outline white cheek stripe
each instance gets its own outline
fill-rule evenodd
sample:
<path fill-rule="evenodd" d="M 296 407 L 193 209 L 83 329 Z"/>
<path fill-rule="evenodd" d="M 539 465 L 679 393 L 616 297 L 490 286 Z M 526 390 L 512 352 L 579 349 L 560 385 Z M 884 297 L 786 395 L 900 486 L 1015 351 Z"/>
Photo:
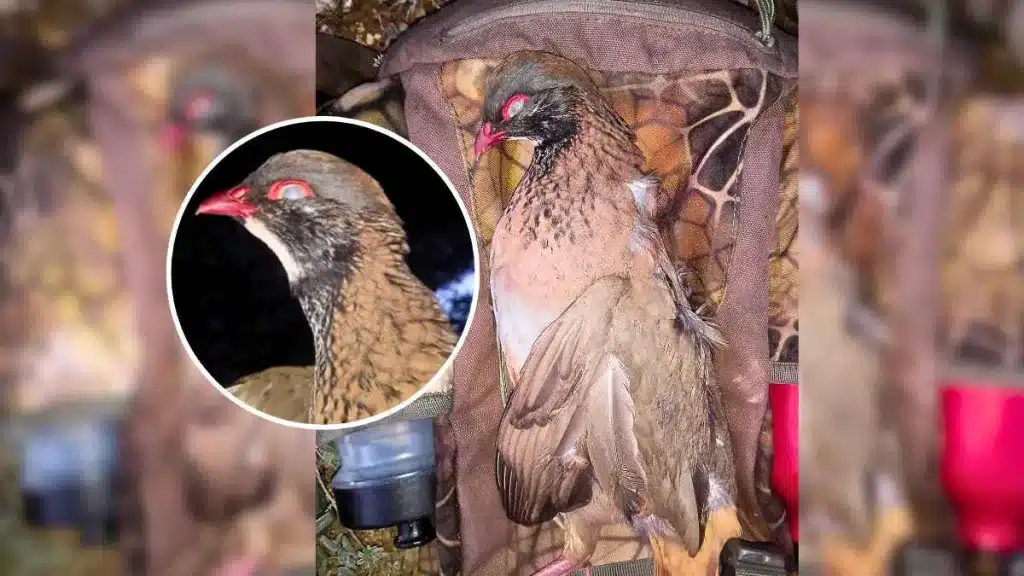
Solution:
<path fill-rule="evenodd" d="M 282 264 L 290 283 L 294 283 L 301 277 L 301 269 L 282 241 L 261 222 L 253 218 L 246 218 L 244 222 L 245 228 L 254 236 L 260 240 L 272 251 Z"/>

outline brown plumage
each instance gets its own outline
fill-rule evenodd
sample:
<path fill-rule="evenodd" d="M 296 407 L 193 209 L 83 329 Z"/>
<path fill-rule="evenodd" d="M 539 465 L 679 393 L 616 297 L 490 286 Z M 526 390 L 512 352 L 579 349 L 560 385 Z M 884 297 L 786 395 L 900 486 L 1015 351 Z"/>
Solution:
<path fill-rule="evenodd" d="M 625 520 L 660 549 L 662 541 L 680 543 L 692 557 L 699 552 L 710 513 L 732 505 L 735 493 L 730 447 L 712 366 L 712 352 L 721 337 L 687 303 L 685 291 L 653 222 L 653 204 L 658 182 L 642 171 L 643 160 L 633 133 L 608 104 L 585 72 L 568 60 L 541 52 L 520 52 L 507 57 L 492 74 L 485 102 L 482 125 L 475 147 L 478 154 L 505 139 L 527 139 L 535 144 L 533 159 L 497 225 L 491 247 L 491 286 L 499 343 L 512 392 L 499 429 L 496 474 L 505 512 L 518 524 L 535 525 L 561 515 L 566 534 L 563 555 L 539 574 L 566 574 L 585 563 L 594 551 L 602 525 Z M 713 563 L 717 550 L 698 561 Z"/>
<path fill-rule="evenodd" d="M 309 523 L 309 511 L 315 507 L 316 489 L 310 478 L 315 473 L 315 434 L 310 431 L 279 426 L 240 410 L 208 387 L 193 380 L 188 417 L 182 428 L 184 502 L 192 515 L 220 533 L 221 558 L 248 558 L 265 569 L 310 566 L 314 552 L 314 529 Z"/>
<path fill-rule="evenodd" d="M 314 335 L 315 364 L 312 368 L 278 367 L 241 379 L 230 391 L 257 409 L 286 419 L 323 424 L 343 423 L 369 417 L 393 407 L 408 398 L 436 375 L 455 347 L 456 336 L 436 297 L 411 271 L 405 261 L 408 248 L 400 219 L 378 183 L 356 166 L 324 152 L 297 150 L 273 156 L 238 186 L 205 200 L 197 213 L 226 215 L 235 218 L 273 251 L 286 271 L 293 294 L 299 300 Z"/>
<path fill-rule="evenodd" d="M 827 221 L 831 200 L 821 180 L 805 174 L 801 186 L 801 271 L 805 276 L 801 283 L 801 291 L 804 326 L 815 335 L 815 349 L 802 359 L 802 378 L 811 384 L 801 389 L 801 461 L 816 463 L 802 469 L 800 475 L 800 507 L 802 540 L 814 548 L 819 542 L 819 527 L 834 532 L 859 546 L 867 546 L 871 536 L 874 507 L 871 490 L 879 470 L 879 450 L 882 445 L 881 422 L 879 418 L 882 348 L 886 337 L 884 324 L 858 301 L 857 269 L 840 255 L 846 238 L 834 234 Z"/>
<path fill-rule="evenodd" d="M 310 394 L 313 378 L 313 366 L 276 366 L 243 377 L 237 380 L 228 388 L 229 392 L 247 404 L 275 417 L 296 421 L 305 421 L 309 410 Z"/>

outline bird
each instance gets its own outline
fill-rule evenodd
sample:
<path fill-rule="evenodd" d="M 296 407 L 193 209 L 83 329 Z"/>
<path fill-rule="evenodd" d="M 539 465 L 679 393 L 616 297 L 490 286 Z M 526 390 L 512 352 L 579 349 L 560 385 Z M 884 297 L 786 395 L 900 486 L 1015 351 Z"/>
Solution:
<path fill-rule="evenodd" d="M 236 186 L 208 198 L 199 204 L 196 214 L 229 216 L 239 222 L 275 254 L 287 276 L 292 295 L 298 300 L 314 336 L 314 367 L 275 367 L 242 379 L 228 390 L 254 408 L 283 418 L 317 424 L 338 424 L 372 416 L 399 404 L 433 379 L 453 352 L 457 338 L 434 293 L 413 274 L 405 260 L 409 248 L 400 218 L 378 182 L 356 165 L 321 151 L 299 149 L 273 155 Z"/>
<path fill-rule="evenodd" d="M 671 563 L 666 548 L 682 546 L 704 574 L 717 560 L 718 552 L 702 550 L 709 518 L 719 510 L 735 509 L 735 482 L 730 444 L 712 363 L 714 351 L 725 343 L 717 329 L 686 301 L 686 289 L 654 223 L 658 179 L 643 170 L 644 160 L 634 133 L 608 103 L 586 71 L 567 58 L 544 52 L 526 51 L 508 54 L 489 76 L 474 152 L 477 158 L 504 141 L 517 139 L 533 142 L 532 160 L 498 222 L 490 246 L 490 284 L 500 358 L 511 390 L 498 430 L 495 471 L 503 508 L 512 521 L 529 527 L 559 517 L 565 535 L 561 556 L 535 573 L 540 576 L 564 575 L 588 566 L 603 525 L 626 520 L 638 535 L 650 538 L 658 568 Z"/>
<path fill-rule="evenodd" d="M 254 131 L 262 125 L 258 110 L 257 89 L 250 80 L 238 71 L 218 63 L 208 63 L 195 67 L 186 68 L 173 80 L 167 106 L 167 118 L 163 128 L 162 141 L 167 151 L 180 152 L 188 136 L 206 136 L 210 138 L 216 152 L 220 152 L 239 139 Z"/>
<path fill-rule="evenodd" d="M 263 412 L 286 420 L 303 421 L 307 418 L 310 395 L 309 391 L 313 381 L 313 370 L 307 366 L 275 366 L 258 372 L 241 377 L 230 386 L 229 392 L 247 405 L 256 407 Z"/>

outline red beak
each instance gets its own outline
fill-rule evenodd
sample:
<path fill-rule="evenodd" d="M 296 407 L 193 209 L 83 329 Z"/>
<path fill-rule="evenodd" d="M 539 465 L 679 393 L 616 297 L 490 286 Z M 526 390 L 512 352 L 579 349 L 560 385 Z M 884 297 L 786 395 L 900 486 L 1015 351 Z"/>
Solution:
<path fill-rule="evenodd" d="M 475 139 L 474 146 L 474 154 L 477 159 L 486 151 L 497 144 L 501 143 L 505 138 L 505 132 L 493 132 L 493 127 L 489 122 L 485 122 L 481 128 Z"/>
<path fill-rule="evenodd" d="M 163 126 L 160 136 L 160 146 L 163 152 L 168 153 L 173 153 L 178 151 L 184 142 L 185 136 L 185 130 L 179 125 L 173 123 L 169 123 Z"/>
<path fill-rule="evenodd" d="M 236 187 L 216 194 L 203 201 L 196 210 L 196 214 L 219 215 L 236 217 L 245 219 L 250 216 L 259 209 L 243 199 L 246 191 L 244 187 Z"/>

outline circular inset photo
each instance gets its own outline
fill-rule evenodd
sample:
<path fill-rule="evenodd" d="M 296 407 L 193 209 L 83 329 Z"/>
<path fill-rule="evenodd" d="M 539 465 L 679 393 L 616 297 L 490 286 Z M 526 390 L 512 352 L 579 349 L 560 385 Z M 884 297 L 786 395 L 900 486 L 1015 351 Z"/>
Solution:
<path fill-rule="evenodd" d="M 406 140 L 370 124 L 336 117 L 310 117 L 273 124 L 238 141 L 211 163 L 187 195 L 171 235 L 167 264 L 169 299 L 178 333 L 190 355 L 208 379 L 235 401 L 276 422 L 317 429 L 340 428 L 373 422 L 446 385 L 448 367 L 461 345 L 476 304 L 478 251 L 468 212 L 444 174 L 426 155 Z"/>

